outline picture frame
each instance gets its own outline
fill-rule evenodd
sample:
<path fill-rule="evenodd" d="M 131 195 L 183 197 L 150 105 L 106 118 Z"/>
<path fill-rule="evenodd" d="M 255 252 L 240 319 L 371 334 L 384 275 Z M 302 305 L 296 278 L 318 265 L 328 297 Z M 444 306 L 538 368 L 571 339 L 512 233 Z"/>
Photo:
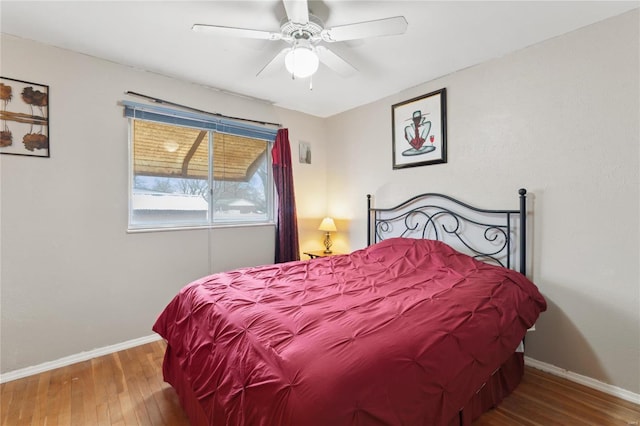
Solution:
<path fill-rule="evenodd" d="M 0 77 L 0 154 L 18 155 L 50 158 L 49 129 L 49 86 L 37 83 L 5 77 Z"/>
<path fill-rule="evenodd" d="M 447 159 L 446 105 L 446 87 L 432 92 L 392 105 L 392 147 L 393 169 L 400 169 L 419 166 L 446 163 Z"/>
<path fill-rule="evenodd" d="M 303 164 L 311 164 L 311 144 L 308 142 L 299 141 L 299 162 Z"/>

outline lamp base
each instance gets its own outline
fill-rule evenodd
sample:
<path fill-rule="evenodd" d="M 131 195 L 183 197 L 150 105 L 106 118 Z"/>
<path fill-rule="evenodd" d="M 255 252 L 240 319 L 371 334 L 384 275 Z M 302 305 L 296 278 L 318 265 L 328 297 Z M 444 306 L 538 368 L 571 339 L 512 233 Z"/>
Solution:
<path fill-rule="evenodd" d="M 325 248 L 324 253 L 326 254 L 330 254 L 332 253 L 331 249 L 332 243 L 329 232 L 326 232 L 325 238 L 324 241 Z"/>

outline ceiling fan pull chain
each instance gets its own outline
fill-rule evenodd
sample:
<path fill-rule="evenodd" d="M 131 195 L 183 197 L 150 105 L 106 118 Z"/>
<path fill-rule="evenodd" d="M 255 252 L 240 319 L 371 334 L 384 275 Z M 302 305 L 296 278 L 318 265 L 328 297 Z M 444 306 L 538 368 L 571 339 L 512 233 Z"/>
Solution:
<path fill-rule="evenodd" d="M 313 89 L 313 76 L 310 76 L 310 81 L 309 90 L 312 91 Z"/>

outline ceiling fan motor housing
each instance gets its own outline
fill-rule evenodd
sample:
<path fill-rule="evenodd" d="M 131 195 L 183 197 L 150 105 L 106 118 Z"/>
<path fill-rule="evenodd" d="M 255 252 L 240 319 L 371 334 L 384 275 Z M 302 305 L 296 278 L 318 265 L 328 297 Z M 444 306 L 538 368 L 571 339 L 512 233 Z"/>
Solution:
<path fill-rule="evenodd" d="M 293 41 L 301 39 L 305 39 L 314 44 L 321 40 L 321 34 L 324 28 L 323 22 L 317 17 L 309 13 L 309 21 L 305 24 L 301 24 L 288 20 L 281 25 L 282 40 Z"/>

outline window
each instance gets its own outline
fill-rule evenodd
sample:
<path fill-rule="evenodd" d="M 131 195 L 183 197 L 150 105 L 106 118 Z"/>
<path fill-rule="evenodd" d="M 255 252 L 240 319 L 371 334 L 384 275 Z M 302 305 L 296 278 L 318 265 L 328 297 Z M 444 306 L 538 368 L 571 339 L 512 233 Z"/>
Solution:
<path fill-rule="evenodd" d="M 273 183 L 270 150 L 270 144 L 275 138 L 275 130 L 224 120 L 203 114 L 188 113 L 156 107 L 125 102 L 125 115 L 129 117 L 130 169 L 129 229 L 145 229 L 194 227 L 227 224 L 273 223 Z"/>

